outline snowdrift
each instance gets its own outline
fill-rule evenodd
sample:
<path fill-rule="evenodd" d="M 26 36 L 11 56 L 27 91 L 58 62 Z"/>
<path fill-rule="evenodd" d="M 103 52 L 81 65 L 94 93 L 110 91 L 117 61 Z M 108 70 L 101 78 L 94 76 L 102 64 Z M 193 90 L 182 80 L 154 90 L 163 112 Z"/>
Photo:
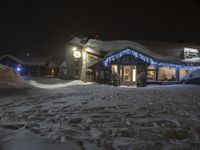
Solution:
<path fill-rule="evenodd" d="M 38 88 L 47 89 L 53 89 L 62 88 L 70 86 L 81 85 L 89 85 L 94 83 L 91 82 L 85 82 L 78 80 L 71 81 L 67 83 L 50 84 L 46 84 L 35 82 L 37 81 L 30 80 L 29 83 L 31 85 Z"/>
<path fill-rule="evenodd" d="M 11 68 L 4 65 L 0 64 L 0 81 L 13 81 L 20 80 L 21 79 L 20 75 L 16 73 L 14 69 Z"/>
<path fill-rule="evenodd" d="M 11 68 L 4 65 L 0 64 L 0 90 L 10 88 L 18 88 L 18 89 L 27 87 L 28 85 L 15 70 Z"/>
<path fill-rule="evenodd" d="M 6 129 L 0 128 L 0 133 L 1 131 L 0 138 L 0 149 L 3 150 L 80 150 L 80 149 L 77 143 L 70 141 L 65 141 L 64 143 L 52 141 L 48 140 L 34 134 L 27 130 L 19 130 L 15 131 Z"/>

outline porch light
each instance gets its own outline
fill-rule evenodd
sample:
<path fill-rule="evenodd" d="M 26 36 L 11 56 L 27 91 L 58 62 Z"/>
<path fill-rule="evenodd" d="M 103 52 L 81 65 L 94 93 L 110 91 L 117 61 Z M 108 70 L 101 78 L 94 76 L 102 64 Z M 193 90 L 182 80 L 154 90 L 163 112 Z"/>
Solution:
<path fill-rule="evenodd" d="M 75 51 L 77 50 L 77 47 L 73 47 L 72 50 Z"/>
<path fill-rule="evenodd" d="M 75 52 L 74 50 L 73 56 L 77 59 L 81 57 L 81 52 L 76 50 Z"/>

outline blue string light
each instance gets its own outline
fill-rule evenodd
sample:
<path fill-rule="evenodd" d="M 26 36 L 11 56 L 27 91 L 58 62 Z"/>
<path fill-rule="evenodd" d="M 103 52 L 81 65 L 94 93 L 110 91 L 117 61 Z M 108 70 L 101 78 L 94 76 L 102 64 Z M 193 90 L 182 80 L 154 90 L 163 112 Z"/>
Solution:
<path fill-rule="evenodd" d="M 16 70 L 18 72 L 22 71 L 21 70 L 21 67 L 17 67 Z"/>
<path fill-rule="evenodd" d="M 179 64 L 171 63 L 167 62 L 159 61 L 151 57 L 147 56 L 132 49 L 126 48 L 128 49 L 125 49 L 113 55 L 106 57 L 103 62 L 106 67 L 109 66 L 110 63 L 117 60 L 126 55 L 130 55 L 135 57 L 136 58 L 143 60 L 145 62 L 146 62 L 151 65 L 160 67 L 164 67 L 175 68 L 189 70 L 195 70 L 200 69 L 200 66 L 194 66 L 187 64 Z"/>

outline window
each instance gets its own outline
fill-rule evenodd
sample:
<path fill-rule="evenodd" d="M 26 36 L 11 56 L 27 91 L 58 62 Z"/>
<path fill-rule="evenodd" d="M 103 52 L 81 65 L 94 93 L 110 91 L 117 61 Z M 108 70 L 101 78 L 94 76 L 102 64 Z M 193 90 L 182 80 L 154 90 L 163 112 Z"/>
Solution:
<path fill-rule="evenodd" d="M 159 71 L 158 80 L 161 81 L 176 81 L 176 69 L 174 68 L 161 67 L 160 69 L 159 67 Z"/>
<path fill-rule="evenodd" d="M 123 79 L 123 67 L 124 66 L 120 65 L 120 81 L 124 80 Z"/>
<path fill-rule="evenodd" d="M 189 71 L 187 70 L 180 69 L 179 76 L 180 80 L 183 76 L 185 76 L 189 74 Z"/>
<path fill-rule="evenodd" d="M 112 74 L 117 74 L 118 72 L 118 66 L 116 65 L 112 65 L 111 70 L 112 68 Z"/>
<path fill-rule="evenodd" d="M 136 80 L 136 67 L 133 67 L 132 72 L 132 81 L 135 82 Z"/>
<path fill-rule="evenodd" d="M 131 81 L 131 66 L 124 66 L 124 81 Z"/>
<path fill-rule="evenodd" d="M 156 67 L 152 66 L 149 66 L 147 69 L 147 81 L 156 81 Z"/>

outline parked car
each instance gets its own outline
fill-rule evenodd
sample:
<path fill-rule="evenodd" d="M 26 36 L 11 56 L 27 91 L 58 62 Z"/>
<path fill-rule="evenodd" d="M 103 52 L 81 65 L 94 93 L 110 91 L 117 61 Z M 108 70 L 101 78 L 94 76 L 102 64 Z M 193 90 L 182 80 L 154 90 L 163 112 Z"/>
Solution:
<path fill-rule="evenodd" d="M 200 84 L 200 70 L 196 70 L 192 72 L 185 76 L 184 76 L 180 79 L 181 83 L 188 84 Z"/>

